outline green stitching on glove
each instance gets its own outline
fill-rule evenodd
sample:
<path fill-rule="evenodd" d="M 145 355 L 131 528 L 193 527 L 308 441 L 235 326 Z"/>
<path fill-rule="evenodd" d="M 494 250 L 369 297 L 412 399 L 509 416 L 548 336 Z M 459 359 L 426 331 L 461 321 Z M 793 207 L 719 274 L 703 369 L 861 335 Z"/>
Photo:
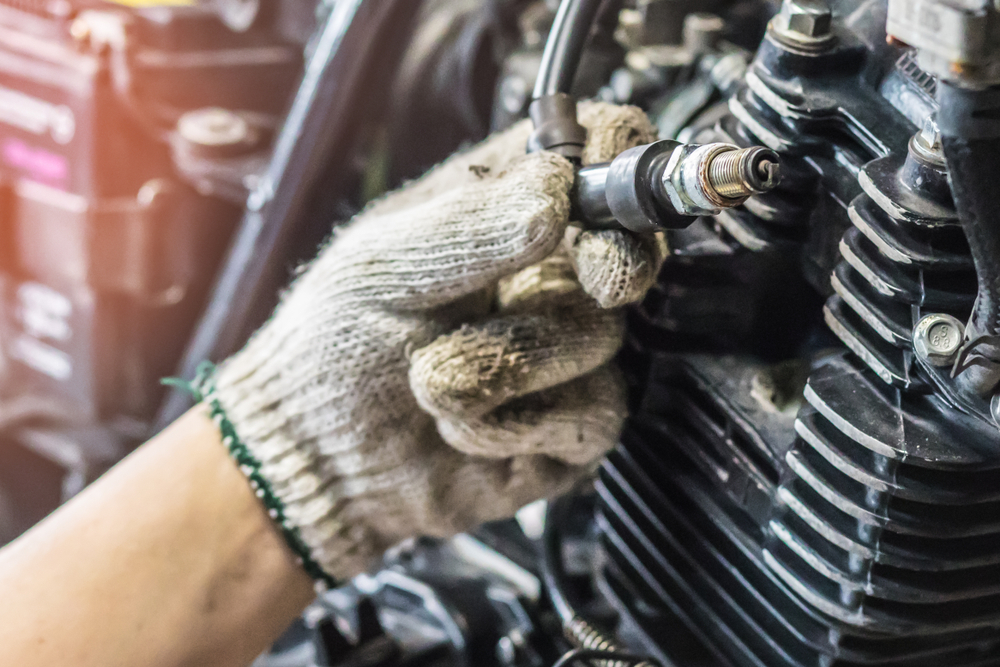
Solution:
<path fill-rule="evenodd" d="M 198 366 L 195 378 L 189 382 L 179 378 L 163 378 L 161 384 L 178 388 L 190 393 L 197 401 L 207 404 L 211 416 L 221 433 L 223 443 L 248 480 L 255 494 L 265 507 L 270 517 L 277 523 L 286 542 L 296 555 L 301 566 L 310 577 L 328 587 L 336 587 L 336 581 L 321 568 L 311 556 L 308 546 L 302 541 L 297 528 L 289 523 L 286 516 L 284 502 L 274 493 L 269 481 L 260 473 L 261 464 L 240 439 L 233 424 L 228 418 L 219 401 L 215 396 L 214 377 L 216 366 L 206 360 Z"/>

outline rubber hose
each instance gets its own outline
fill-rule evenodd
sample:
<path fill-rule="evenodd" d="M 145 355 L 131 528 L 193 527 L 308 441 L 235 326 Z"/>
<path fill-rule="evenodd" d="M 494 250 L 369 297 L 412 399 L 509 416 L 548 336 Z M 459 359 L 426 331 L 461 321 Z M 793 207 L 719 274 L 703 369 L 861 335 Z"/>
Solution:
<path fill-rule="evenodd" d="M 560 93 L 570 93 L 580 61 L 592 27 L 603 0 L 562 0 L 558 9 L 545 46 L 538 76 L 533 93 L 533 99 L 539 99 L 545 96 Z"/>

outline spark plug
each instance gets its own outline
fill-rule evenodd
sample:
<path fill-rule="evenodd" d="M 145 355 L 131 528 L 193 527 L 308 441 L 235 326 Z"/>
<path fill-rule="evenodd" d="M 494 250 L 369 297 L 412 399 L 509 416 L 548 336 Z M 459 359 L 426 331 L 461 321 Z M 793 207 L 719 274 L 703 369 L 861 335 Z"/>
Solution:
<path fill-rule="evenodd" d="M 702 145 L 686 144 L 665 140 L 629 149 L 608 163 L 579 168 L 572 198 L 574 220 L 586 229 L 623 228 L 640 233 L 687 227 L 697 216 L 714 215 L 725 209 L 740 205 L 753 195 L 767 192 L 775 188 L 780 180 L 780 163 L 776 152 L 763 147 L 740 148 L 732 144 L 716 143 Z"/>

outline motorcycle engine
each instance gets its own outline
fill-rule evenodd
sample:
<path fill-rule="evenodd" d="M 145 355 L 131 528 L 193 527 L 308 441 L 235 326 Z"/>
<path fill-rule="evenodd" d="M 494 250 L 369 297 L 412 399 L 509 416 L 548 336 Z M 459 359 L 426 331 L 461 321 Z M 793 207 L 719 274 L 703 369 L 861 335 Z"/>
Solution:
<path fill-rule="evenodd" d="M 422 610 L 452 610 L 434 626 L 445 653 L 406 652 L 372 660 L 540 666 L 573 647 L 594 664 L 758 667 L 1000 665 L 1000 592 L 993 582 L 1000 563 L 1000 439 L 990 400 L 997 381 L 989 278 L 997 272 L 989 236 L 968 219 L 978 211 L 995 218 L 986 173 L 1000 174 L 990 147 L 1000 133 L 997 98 L 986 90 L 998 46 L 994 8 L 956 9 L 957 3 L 862 0 L 715 3 L 639 1 L 596 25 L 575 86 L 577 93 L 644 107 L 665 139 L 768 146 L 783 158 L 780 188 L 669 236 L 671 252 L 654 292 L 629 315 L 629 343 L 621 358 L 632 385 L 632 412 L 619 446 L 604 461 L 592 489 L 550 503 L 545 528 L 500 561 L 510 578 L 500 576 L 495 563 L 472 565 L 461 577 L 439 576 L 456 553 L 453 543 L 418 542 L 387 558 L 384 569 L 348 589 L 388 621 L 375 635 L 393 636 L 393 618 L 413 616 L 397 589 L 401 577 L 435 599 Z M 522 41 L 500 65 L 490 126 L 501 127 L 524 115 L 550 11 L 536 3 L 521 15 Z M 367 660 L 361 635 L 329 606 L 312 618 L 313 647 L 330 646 L 314 633 L 340 618 L 335 660 L 315 650 L 312 665 Z M 475 544 L 509 552 L 517 525 L 483 527 Z M 948 51 L 975 32 L 989 43 L 975 56 Z M 444 639 L 452 625 L 462 629 L 461 640 Z M 477 629 L 481 616 L 503 617 Z"/>
<path fill-rule="evenodd" d="M 781 156 L 781 186 L 740 206 L 667 233 L 670 252 L 654 290 L 628 314 L 628 341 L 619 359 L 630 385 L 630 415 L 620 442 L 585 489 L 450 540 L 415 539 L 386 554 L 381 566 L 343 587 L 325 592 L 256 667 L 442 665 L 537 667 L 585 662 L 602 667 L 916 667 L 1000 665 L 1000 229 L 1000 4 L 985 0 L 606 0 L 597 13 L 573 88 L 574 95 L 641 106 L 666 140 L 768 147 Z M 296 1 L 135 9 L 33 3 L 0 4 L 0 347 L 0 429 L 11 464 L 0 465 L 0 519 L 18 481 L 50 474 L 63 487 L 41 506 L 49 508 L 122 454 L 183 402 L 162 408 L 155 379 L 192 360 L 222 357 L 253 328 L 248 295 L 272 293 L 276 280 L 326 232 L 314 220 L 345 219 L 365 200 L 419 173 L 451 152 L 525 117 L 558 3 L 545 0 L 332 0 L 306 10 Z M 363 98 L 351 117 L 338 103 Z"/>

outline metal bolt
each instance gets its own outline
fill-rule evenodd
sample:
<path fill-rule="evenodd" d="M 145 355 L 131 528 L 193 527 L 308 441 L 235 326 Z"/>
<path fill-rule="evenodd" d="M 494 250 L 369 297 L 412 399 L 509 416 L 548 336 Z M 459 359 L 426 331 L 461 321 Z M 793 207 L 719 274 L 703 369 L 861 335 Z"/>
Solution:
<path fill-rule="evenodd" d="M 739 199 L 766 192 L 775 188 L 780 180 L 780 166 L 777 154 L 771 150 L 760 146 L 734 150 L 730 150 L 716 155 L 708 164 L 706 176 L 708 187 L 725 200 Z"/>
<path fill-rule="evenodd" d="M 926 118 L 920 130 L 911 140 L 910 145 L 912 152 L 925 161 L 934 164 L 942 165 L 946 164 L 940 131 L 935 118 L 932 114 Z"/>
<path fill-rule="evenodd" d="M 964 325 L 954 317 L 944 314 L 932 314 L 926 316 L 919 321 L 913 331 L 913 340 L 914 350 L 920 359 L 933 366 L 944 367 L 951 365 L 960 349 L 964 338 Z"/>
<path fill-rule="evenodd" d="M 1000 428 L 1000 394 L 996 394 L 991 398 L 990 408 L 991 414 L 996 425 Z"/>
<path fill-rule="evenodd" d="M 782 42 L 794 47 L 805 48 L 816 48 L 824 46 L 832 40 L 832 13 L 828 4 L 822 0 L 784 0 L 781 10 L 771 23 L 772 34 Z"/>

